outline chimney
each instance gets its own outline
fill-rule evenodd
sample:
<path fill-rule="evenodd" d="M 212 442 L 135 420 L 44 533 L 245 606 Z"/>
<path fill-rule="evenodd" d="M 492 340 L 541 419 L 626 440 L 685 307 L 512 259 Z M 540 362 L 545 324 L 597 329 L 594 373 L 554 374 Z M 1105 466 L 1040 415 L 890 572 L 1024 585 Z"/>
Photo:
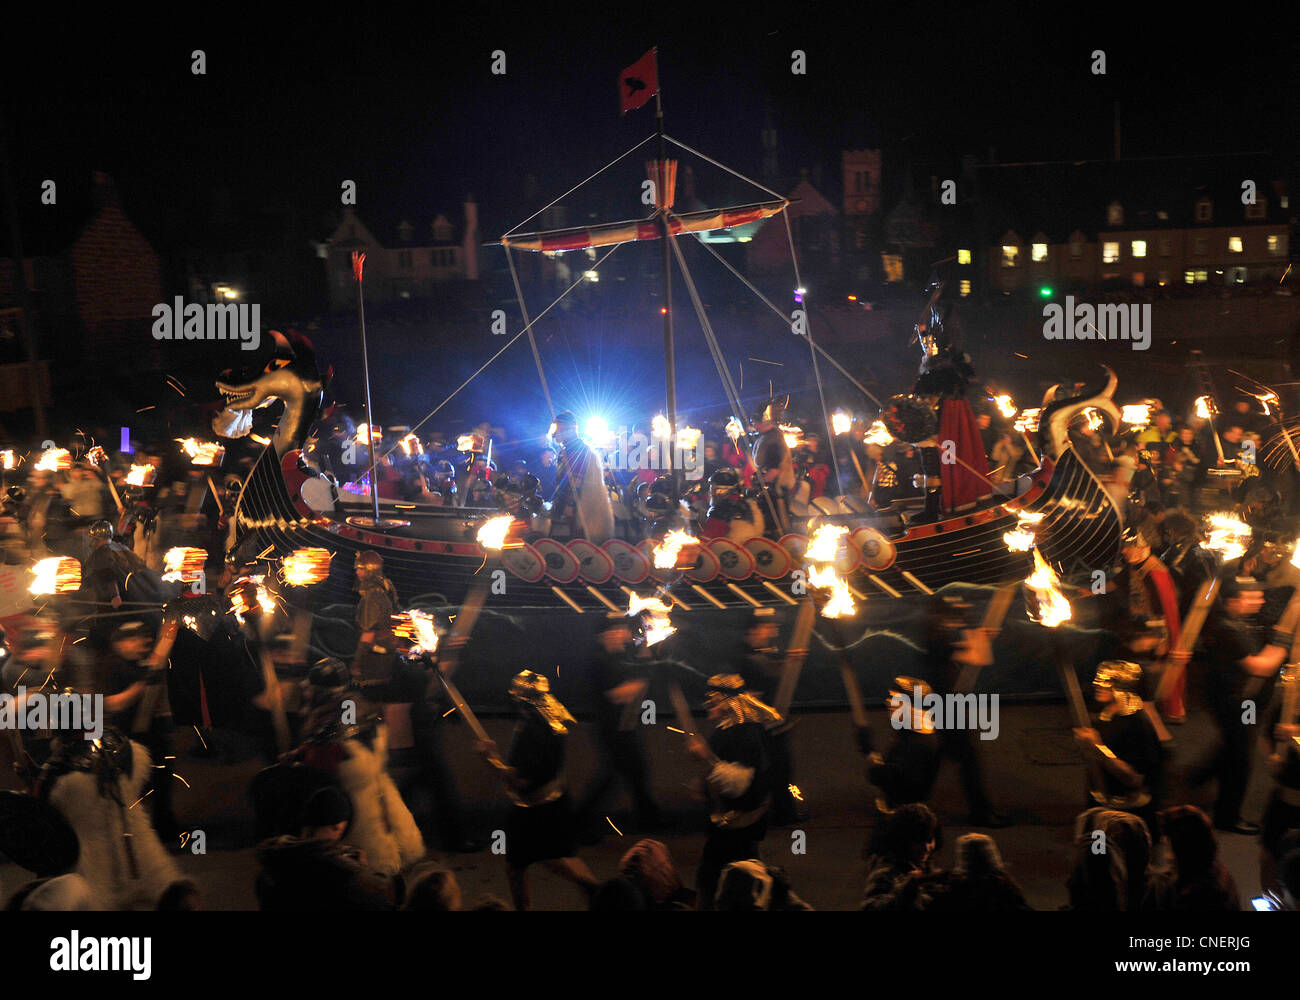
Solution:
<path fill-rule="evenodd" d="M 479 237 L 477 205 L 472 194 L 468 194 L 464 203 L 465 223 L 463 242 L 464 275 L 466 280 L 477 281 L 479 277 L 478 264 L 478 249 Z"/>

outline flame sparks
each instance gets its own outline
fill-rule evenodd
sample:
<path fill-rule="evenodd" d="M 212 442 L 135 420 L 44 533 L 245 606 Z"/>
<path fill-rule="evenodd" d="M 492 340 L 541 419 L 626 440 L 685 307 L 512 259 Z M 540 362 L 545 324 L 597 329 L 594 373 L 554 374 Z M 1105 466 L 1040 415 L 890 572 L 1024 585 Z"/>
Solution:
<path fill-rule="evenodd" d="M 264 575 L 252 575 L 236 581 L 230 588 L 229 592 L 232 608 L 240 621 L 256 607 L 266 614 L 273 614 L 278 607 L 275 598 L 266 587 Z"/>
<path fill-rule="evenodd" d="M 176 439 L 180 445 L 181 451 L 187 455 L 194 466 L 218 466 L 223 459 L 225 450 L 223 446 L 215 442 L 201 442 L 193 437 L 181 439 Z"/>
<path fill-rule="evenodd" d="M 1252 533 L 1251 527 L 1232 514 L 1225 512 L 1215 512 L 1204 517 L 1204 528 L 1207 535 L 1205 547 L 1218 553 L 1225 562 L 1239 558 L 1243 555 L 1250 541 Z"/>
<path fill-rule="evenodd" d="M 30 594 L 40 596 L 77 591 L 81 584 L 81 565 L 77 559 L 69 557 L 52 557 L 37 562 L 32 569 L 34 579 L 29 589 Z"/>
<path fill-rule="evenodd" d="M 1045 627 L 1054 628 L 1072 618 L 1072 610 L 1069 602 L 1059 588 L 1059 578 L 1035 546 L 1033 553 L 1035 569 L 1024 583 L 1034 592 L 1037 599 L 1037 621 Z"/>
<path fill-rule="evenodd" d="M 172 547 L 164 555 L 164 574 L 161 578 L 165 581 L 192 583 L 202 578 L 207 558 L 206 550 L 194 547 Z"/>
<path fill-rule="evenodd" d="M 283 579 L 289 586 L 309 586 L 321 583 L 328 578 L 332 553 L 325 548 L 312 547 L 295 550 L 282 558 Z"/>
<path fill-rule="evenodd" d="M 852 427 L 852 417 L 842 410 L 837 410 L 832 416 L 832 429 L 834 434 L 841 435 L 849 433 Z"/>
<path fill-rule="evenodd" d="M 492 551 L 499 551 L 504 548 L 514 519 L 511 515 L 505 514 L 490 518 L 478 529 L 477 540 L 484 549 Z"/>
<path fill-rule="evenodd" d="M 1279 402 L 1279 398 L 1275 391 L 1270 390 L 1263 394 L 1250 394 L 1259 401 L 1263 408 L 1263 416 L 1271 416 L 1272 412 L 1270 408 L 1270 402 L 1275 404 Z"/>
<path fill-rule="evenodd" d="M 58 471 L 65 470 L 71 467 L 71 455 L 67 449 L 55 448 L 49 448 L 44 451 L 33 469 L 40 471 Z"/>

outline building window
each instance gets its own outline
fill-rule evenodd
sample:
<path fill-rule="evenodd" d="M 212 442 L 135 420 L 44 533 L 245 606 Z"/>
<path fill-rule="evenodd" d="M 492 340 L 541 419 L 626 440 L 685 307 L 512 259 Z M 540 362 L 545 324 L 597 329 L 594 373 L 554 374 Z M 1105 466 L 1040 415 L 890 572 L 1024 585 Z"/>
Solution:
<path fill-rule="evenodd" d="M 1082 242 L 1076 241 L 1070 243 L 1070 253 L 1071 259 L 1076 260 L 1081 259 L 1083 255 L 1084 245 Z"/>
<path fill-rule="evenodd" d="M 1184 280 L 1186 284 L 1191 285 L 1195 283 L 1195 271 L 1191 270 L 1186 270 L 1184 273 Z"/>
<path fill-rule="evenodd" d="M 1159 252 L 1162 257 L 1167 257 L 1171 255 L 1171 240 L 1163 236 L 1159 241 Z"/>
<path fill-rule="evenodd" d="M 1254 204 L 1249 204 L 1245 206 L 1245 217 L 1248 219 L 1262 219 L 1266 217 L 1267 211 L 1267 198 L 1263 199 L 1257 199 Z"/>
<path fill-rule="evenodd" d="M 1131 243 L 1131 255 L 1135 258 L 1145 258 L 1147 255 L 1147 243 L 1143 240 L 1133 240 Z"/>
<path fill-rule="evenodd" d="M 1202 198 L 1197 203 L 1195 209 L 1195 219 L 1199 222 L 1208 222 L 1212 220 L 1212 202 L 1207 198 Z"/>
<path fill-rule="evenodd" d="M 1228 236 L 1228 253 L 1243 253 L 1243 248 L 1242 237 L 1238 236 Z"/>
<path fill-rule="evenodd" d="M 1047 260 L 1048 256 L 1048 245 L 1045 243 L 1035 243 L 1031 245 L 1031 257 L 1034 262 L 1043 262 Z"/>
<path fill-rule="evenodd" d="M 960 296 L 965 297 L 969 296 L 971 293 L 971 281 L 968 279 L 961 279 L 960 284 Z"/>
<path fill-rule="evenodd" d="M 1289 195 L 1281 195 L 1279 200 L 1280 202 L 1280 207 L 1283 209 L 1289 209 Z"/>
<path fill-rule="evenodd" d="M 968 249 L 958 249 L 957 254 L 957 263 L 960 265 L 971 265 L 971 251 Z"/>
<path fill-rule="evenodd" d="M 1159 221 L 1168 221 L 1168 212 L 1164 210 L 1157 210 L 1156 216 Z"/>
<path fill-rule="evenodd" d="M 1198 237 L 1193 240 L 1193 252 L 1197 255 L 1204 255 L 1206 251 L 1206 239 L 1203 237 Z"/>
<path fill-rule="evenodd" d="M 1006 268 L 1016 268 L 1019 262 L 1020 246 L 1009 244 L 1003 244 L 1002 249 L 1001 267 Z"/>
<path fill-rule="evenodd" d="M 1123 225 L 1124 218 L 1122 205 L 1117 202 L 1113 202 L 1108 206 L 1107 213 L 1108 226 L 1118 226 Z"/>
<path fill-rule="evenodd" d="M 1134 272 L 1132 279 L 1134 287 L 1145 287 L 1145 276 L 1144 272 Z"/>
<path fill-rule="evenodd" d="M 901 255 L 887 254 L 882 254 L 882 264 L 884 275 L 884 281 L 891 283 L 896 283 L 903 281 L 903 263 Z"/>
<path fill-rule="evenodd" d="M 1119 242 L 1103 242 L 1103 263 L 1114 263 L 1119 261 L 1120 255 Z"/>
<path fill-rule="evenodd" d="M 1236 267 L 1228 269 L 1225 284 L 1242 284 L 1246 283 L 1247 277 L 1247 269 L 1244 267 Z"/>
<path fill-rule="evenodd" d="M 1161 287 L 1167 286 L 1169 282 L 1169 272 L 1163 270 L 1158 272 L 1158 277 L 1157 284 Z"/>
<path fill-rule="evenodd" d="M 1281 256 L 1286 254 L 1286 235 L 1269 235 L 1267 238 L 1267 245 L 1269 256 Z"/>

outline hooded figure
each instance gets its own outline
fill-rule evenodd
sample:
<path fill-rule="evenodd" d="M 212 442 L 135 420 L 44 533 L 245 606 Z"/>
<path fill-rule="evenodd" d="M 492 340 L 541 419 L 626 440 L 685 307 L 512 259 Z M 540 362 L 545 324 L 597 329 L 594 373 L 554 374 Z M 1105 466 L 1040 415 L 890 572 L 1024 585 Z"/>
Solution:
<path fill-rule="evenodd" d="M 614 515 L 612 503 L 605 485 L 605 472 L 599 455 L 579 437 L 576 418 L 567 410 L 557 414 L 554 421 L 554 438 L 561 446 L 557 467 L 557 483 L 552 504 L 552 522 L 567 515 L 571 517 L 571 537 L 581 537 L 599 546 L 614 536 Z"/>

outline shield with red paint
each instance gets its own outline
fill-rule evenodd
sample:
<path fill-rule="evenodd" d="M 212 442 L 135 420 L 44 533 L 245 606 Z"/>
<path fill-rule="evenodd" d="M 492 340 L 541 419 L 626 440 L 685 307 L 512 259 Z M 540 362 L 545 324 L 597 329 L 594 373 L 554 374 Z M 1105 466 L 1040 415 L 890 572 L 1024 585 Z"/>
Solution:
<path fill-rule="evenodd" d="M 877 529 L 868 527 L 860 527 L 849 534 L 849 545 L 857 551 L 862 569 L 871 572 L 878 572 L 892 566 L 896 557 L 896 550 L 893 542 Z"/>
<path fill-rule="evenodd" d="M 719 560 L 707 544 L 700 544 L 699 549 L 694 567 L 686 571 L 686 578 L 694 582 L 701 583 L 710 581 L 717 577 L 721 569 Z"/>
<path fill-rule="evenodd" d="M 651 564 L 644 554 L 621 539 L 612 539 L 603 546 L 605 553 L 613 560 L 615 576 L 626 584 L 638 584 L 644 581 L 649 574 Z"/>
<path fill-rule="evenodd" d="M 557 540 L 543 537 L 532 544 L 544 561 L 546 575 L 559 583 L 569 583 L 576 579 L 580 569 L 578 560 L 572 552 Z"/>
<path fill-rule="evenodd" d="M 748 550 L 726 539 L 715 539 L 709 543 L 709 547 L 719 561 L 721 573 L 726 577 L 733 580 L 745 579 L 755 573 L 755 560 Z"/>
<path fill-rule="evenodd" d="M 534 583 L 542 579 L 546 572 L 545 561 L 539 552 L 532 545 L 526 544 L 521 547 L 502 550 L 500 556 L 502 564 L 514 575 L 526 582 Z"/>
<path fill-rule="evenodd" d="M 746 540 L 743 547 L 753 556 L 756 574 L 767 579 L 779 579 L 788 575 L 794 564 L 790 554 L 782 547 L 768 538 L 756 537 Z"/>
<path fill-rule="evenodd" d="M 584 539 L 574 539 L 568 543 L 568 549 L 578 561 L 580 577 L 593 584 L 605 584 L 614 575 L 614 564 L 612 559 L 599 547 Z"/>

